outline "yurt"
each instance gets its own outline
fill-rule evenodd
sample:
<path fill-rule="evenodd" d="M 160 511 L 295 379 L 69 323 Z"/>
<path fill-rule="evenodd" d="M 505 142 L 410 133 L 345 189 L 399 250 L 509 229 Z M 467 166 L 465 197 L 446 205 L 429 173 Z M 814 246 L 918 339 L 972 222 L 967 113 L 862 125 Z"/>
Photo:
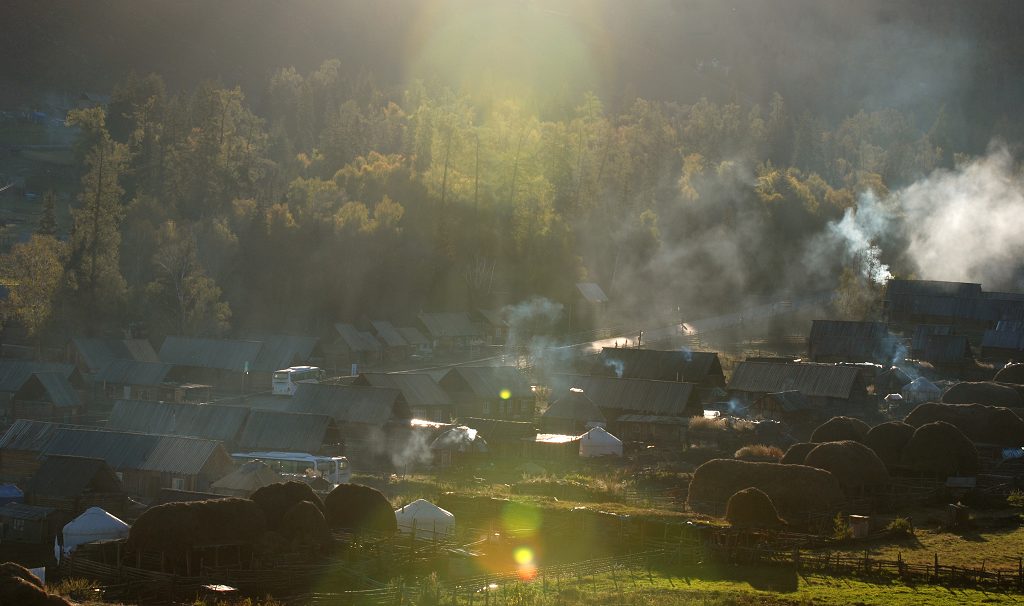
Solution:
<path fill-rule="evenodd" d="M 447 511 L 423 499 L 419 499 L 394 511 L 399 532 L 409 534 L 415 532 L 416 538 L 429 539 L 440 538 L 454 533 L 455 523 L 454 515 Z"/>
<path fill-rule="evenodd" d="M 272 469 L 263 462 L 258 460 L 253 460 L 242 465 L 231 473 L 218 480 L 211 485 L 211 491 L 217 494 L 244 498 L 248 498 L 256 491 L 268 485 L 284 482 L 284 478 L 279 473 Z"/>
<path fill-rule="evenodd" d="M 92 507 L 63 527 L 63 556 L 70 555 L 77 546 L 102 540 L 125 538 L 128 536 L 130 527 L 127 523 L 98 507 Z"/>
<path fill-rule="evenodd" d="M 902 388 L 901 394 L 906 402 L 910 404 L 917 404 L 932 401 L 938 401 L 942 394 L 942 390 L 932 382 L 923 377 L 918 377 Z"/>
<path fill-rule="evenodd" d="M 621 440 L 600 427 L 595 427 L 589 431 L 580 438 L 580 446 L 579 451 L 581 457 L 619 456 L 623 456 L 623 444 Z"/>

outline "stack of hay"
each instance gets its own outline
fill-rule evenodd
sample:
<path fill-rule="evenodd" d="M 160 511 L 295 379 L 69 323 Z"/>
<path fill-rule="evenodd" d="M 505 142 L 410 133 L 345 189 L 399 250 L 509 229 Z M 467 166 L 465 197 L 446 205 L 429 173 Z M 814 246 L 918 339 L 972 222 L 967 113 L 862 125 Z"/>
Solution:
<path fill-rule="evenodd" d="M 809 442 L 819 443 L 849 440 L 863 443 L 870 428 L 864 421 L 852 417 L 838 416 L 830 419 L 814 430 Z"/>
<path fill-rule="evenodd" d="M 914 432 L 914 427 L 906 423 L 898 421 L 893 421 L 880 424 L 871 428 L 866 437 L 866 444 L 878 457 L 890 471 L 899 466 L 904 448 L 911 438 Z"/>
<path fill-rule="evenodd" d="M 909 469 L 943 478 L 960 475 L 972 475 L 978 471 L 978 454 L 972 442 L 957 427 L 942 421 L 923 424 L 917 428 L 903 451 L 901 464 Z"/>
<path fill-rule="evenodd" d="M 747 488 L 756 488 L 768 495 L 782 517 L 787 521 L 796 522 L 805 519 L 812 514 L 834 515 L 845 503 L 845 496 L 835 477 L 827 471 L 802 465 L 787 465 L 776 463 L 749 462 L 725 459 L 716 459 L 707 462 L 696 469 L 689 485 L 688 504 L 695 511 L 716 516 L 732 495 Z"/>
<path fill-rule="evenodd" d="M 787 450 L 779 462 L 784 464 L 803 465 L 807 455 L 818 445 L 812 442 L 802 442 L 793 444 Z"/>
<path fill-rule="evenodd" d="M 990 381 L 984 382 L 964 382 L 958 383 L 949 388 L 942 396 L 942 402 L 949 404 L 981 404 L 1014 408 L 1024 406 L 1020 392 L 1011 386 Z"/>
<path fill-rule="evenodd" d="M 325 500 L 328 522 L 331 528 L 345 529 L 354 532 L 377 532 L 391 534 L 397 531 L 397 522 L 391 504 L 381 492 L 366 486 L 355 484 L 341 484 L 329 493 Z"/>
<path fill-rule="evenodd" d="M 70 602 L 57 595 L 48 593 L 42 581 L 28 569 L 14 562 L 5 562 L 0 565 L 0 606 L 71 606 Z"/>
<path fill-rule="evenodd" d="M 284 538 L 303 544 L 316 544 L 324 542 L 328 539 L 325 504 L 309 485 L 302 482 L 291 481 L 267 485 L 254 492 L 251 498 L 263 511 L 267 522 L 267 528 L 271 531 L 280 533 Z"/>
<path fill-rule="evenodd" d="M 732 526 L 742 528 L 772 529 L 784 525 L 784 521 L 780 519 L 774 504 L 769 496 L 759 489 L 751 487 L 736 492 L 728 499 L 725 518 Z"/>
<path fill-rule="evenodd" d="M 131 551 L 141 550 L 172 553 L 180 553 L 197 545 L 221 543 L 255 543 L 266 530 L 266 518 L 260 507 L 249 499 L 227 498 L 203 501 L 170 503 L 154 507 L 144 512 L 131 527 L 126 546 Z"/>
<path fill-rule="evenodd" d="M 1008 383 L 1018 385 L 1024 385 L 1024 363 L 1017 363 L 1013 364 L 1009 364 L 997 372 L 995 376 L 995 381 L 1001 383 Z"/>
<path fill-rule="evenodd" d="M 919 427 L 927 423 L 941 421 L 954 425 L 973 442 L 1005 446 L 1019 446 L 1024 444 L 1024 420 L 1005 407 L 989 406 L 978 404 L 952 404 L 926 403 L 915 408 L 906 418 L 906 423 L 914 427 Z"/>
<path fill-rule="evenodd" d="M 847 494 L 859 493 L 864 490 L 883 486 L 889 482 L 889 476 L 886 468 L 875 452 L 863 444 L 850 440 L 820 443 L 806 455 L 804 465 L 828 471 L 833 475 Z"/>

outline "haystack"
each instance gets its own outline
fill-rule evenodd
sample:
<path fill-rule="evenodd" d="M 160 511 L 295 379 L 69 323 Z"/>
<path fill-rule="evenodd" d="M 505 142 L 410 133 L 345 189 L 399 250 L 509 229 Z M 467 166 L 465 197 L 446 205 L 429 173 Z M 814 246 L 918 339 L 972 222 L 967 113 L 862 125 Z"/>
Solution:
<path fill-rule="evenodd" d="M 1024 385 L 1024 363 L 1015 363 L 1006 366 L 997 372 L 994 378 L 996 382 L 1020 385 Z"/>
<path fill-rule="evenodd" d="M 726 459 L 715 459 L 705 463 L 695 470 L 689 486 L 688 504 L 694 511 L 714 515 L 722 514 L 722 508 L 733 494 L 746 488 L 752 487 L 760 489 L 769 496 L 782 517 L 791 522 L 799 522 L 811 514 L 834 514 L 842 507 L 845 497 L 835 477 L 827 471 L 802 465 L 788 465 L 773 463 L 748 462 Z"/>
<path fill-rule="evenodd" d="M 780 461 L 784 454 L 778 447 L 760 444 L 748 445 L 742 447 L 734 453 L 734 458 L 739 460 L 750 461 L 771 462 L 776 463 Z"/>
<path fill-rule="evenodd" d="M 887 484 L 889 480 L 888 472 L 884 464 L 874 451 L 863 444 L 850 440 L 821 443 L 807 455 L 803 464 L 831 472 L 843 489 L 850 493 Z"/>
<path fill-rule="evenodd" d="M 944 421 L 955 426 L 974 442 L 1007 446 L 1019 446 L 1024 444 L 1024 421 L 1008 408 L 975 404 L 954 404 L 926 403 L 915 408 L 906 418 L 906 422 L 914 427 L 937 421 Z"/>
<path fill-rule="evenodd" d="M 902 465 L 919 472 L 930 474 L 940 477 L 975 474 L 978 469 L 978 454 L 972 442 L 954 425 L 940 421 L 924 424 L 917 428 L 904 450 L 901 461 Z"/>
<path fill-rule="evenodd" d="M 6 562 L 0 565 L 0 606 L 70 606 L 70 602 L 59 596 L 48 593 L 39 578 L 22 566 L 13 562 Z"/>
<path fill-rule="evenodd" d="M 735 492 L 729 499 L 726 508 L 726 519 L 733 527 L 766 529 L 775 528 L 785 523 L 780 519 L 774 504 L 769 496 L 757 488 L 751 487 Z"/>
<path fill-rule="evenodd" d="M 358 532 L 362 531 L 392 533 L 397 530 L 397 522 L 391 505 L 381 492 L 366 486 L 355 484 L 340 484 L 326 496 L 325 502 L 328 523 L 333 528 L 340 528 Z"/>
<path fill-rule="evenodd" d="M 280 525 L 281 533 L 293 541 L 303 544 L 321 544 L 329 538 L 329 531 L 327 522 L 321 507 L 311 501 L 302 501 L 291 506 L 284 514 Z"/>
<path fill-rule="evenodd" d="M 131 527 L 126 546 L 130 551 L 139 550 L 156 551 L 172 553 L 183 551 L 197 545 L 221 543 L 254 543 L 266 529 L 266 521 L 262 509 L 251 500 L 238 498 L 227 498 L 202 501 L 169 503 L 151 508 L 143 513 Z"/>
<path fill-rule="evenodd" d="M 838 416 L 830 419 L 814 430 L 809 441 L 817 443 L 851 440 L 863 443 L 870 428 L 865 422 L 855 418 L 843 416 Z"/>
<path fill-rule="evenodd" d="M 807 454 L 818 445 L 812 442 L 802 442 L 793 444 L 787 450 L 779 462 L 785 464 L 801 465 L 803 464 Z"/>
<path fill-rule="evenodd" d="M 914 432 L 914 427 L 898 420 L 877 425 L 869 430 L 865 441 L 867 446 L 873 450 L 890 471 L 894 467 L 899 465 L 904 448 L 911 438 Z"/>
<path fill-rule="evenodd" d="M 1019 407 L 1024 406 L 1020 393 L 1012 387 L 989 381 L 983 382 L 964 382 L 958 383 L 949 388 L 942 396 L 941 401 L 948 404 L 967 404 L 971 403 L 1007 407 Z"/>
<path fill-rule="evenodd" d="M 305 501 L 309 501 L 320 509 L 322 514 L 326 515 L 326 509 L 322 500 L 312 489 L 309 485 L 302 482 L 290 481 L 279 483 L 271 484 L 258 489 L 250 496 L 251 500 L 258 504 L 263 511 L 267 521 L 267 525 L 270 530 L 277 530 L 281 526 L 285 513 L 296 504 Z"/>

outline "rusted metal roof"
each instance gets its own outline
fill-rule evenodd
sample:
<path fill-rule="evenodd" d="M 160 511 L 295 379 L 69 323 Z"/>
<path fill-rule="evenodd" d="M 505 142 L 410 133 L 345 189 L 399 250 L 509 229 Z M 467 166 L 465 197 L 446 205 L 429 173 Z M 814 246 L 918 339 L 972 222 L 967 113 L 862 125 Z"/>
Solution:
<path fill-rule="evenodd" d="M 551 382 L 554 389 L 578 387 L 602 410 L 630 411 L 665 416 L 681 416 L 687 414 L 688 409 L 698 405 L 696 384 L 671 381 L 658 381 L 642 379 L 620 379 L 612 377 L 559 374 L 554 376 Z"/>
<path fill-rule="evenodd" d="M 818 364 L 797 364 L 750 362 L 741 362 L 734 371 L 728 387 L 729 391 L 759 394 L 765 394 L 796 390 L 809 397 L 825 397 L 849 400 L 858 381 L 860 371 L 856 366 L 848 365 Z"/>

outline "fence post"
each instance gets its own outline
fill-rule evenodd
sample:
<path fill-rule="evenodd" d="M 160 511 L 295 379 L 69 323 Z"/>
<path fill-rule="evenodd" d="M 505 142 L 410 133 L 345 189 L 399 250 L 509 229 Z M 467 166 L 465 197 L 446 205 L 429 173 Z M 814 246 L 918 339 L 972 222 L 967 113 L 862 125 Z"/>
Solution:
<path fill-rule="evenodd" d="M 793 560 L 795 571 L 799 574 L 801 568 L 800 557 L 800 552 L 799 547 L 794 547 L 793 554 Z"/>
<path fill-rule="evenodd" d="M 1018 558 L 1018 588 L 1024 589 L 1024 558 Z"/>
<path fill-rule="evenodd" d="M 936 551 L 934 554 L 934 578 L 937 583 L 939 576 L 939 559 Z"/>

